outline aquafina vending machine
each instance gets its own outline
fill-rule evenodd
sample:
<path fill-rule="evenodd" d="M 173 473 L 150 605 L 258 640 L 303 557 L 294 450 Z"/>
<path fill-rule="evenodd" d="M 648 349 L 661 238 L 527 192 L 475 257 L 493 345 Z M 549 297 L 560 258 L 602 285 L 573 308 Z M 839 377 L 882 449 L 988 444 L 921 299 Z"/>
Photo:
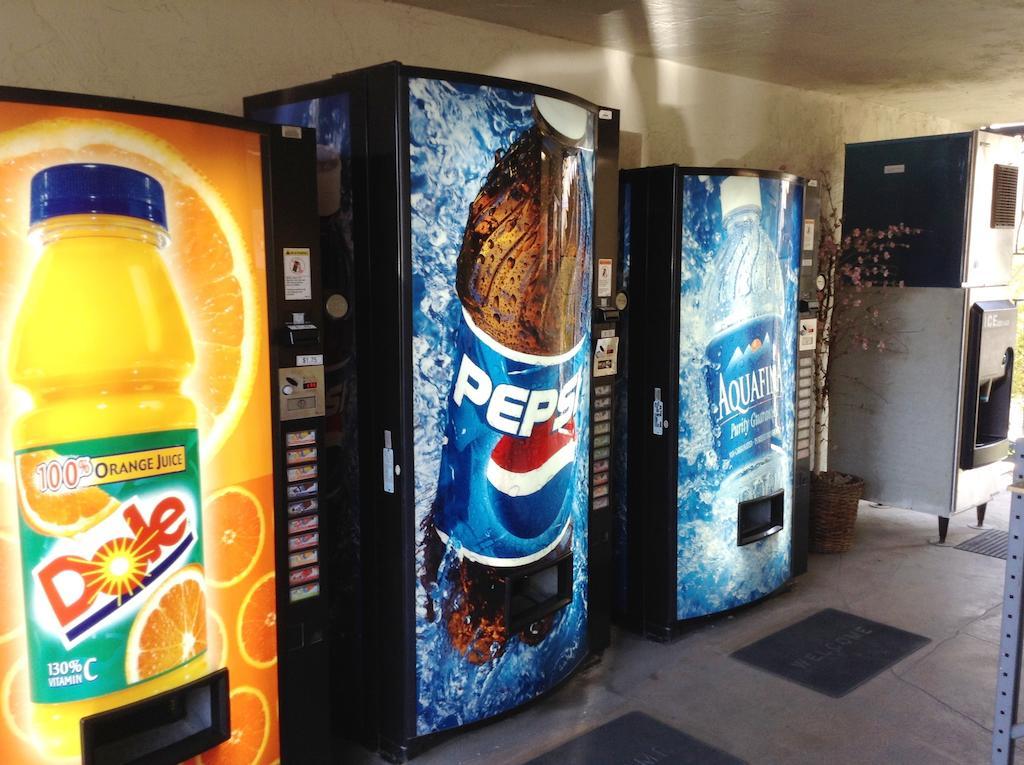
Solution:
<path fill-rule="evenodd" d="M 782 587 L 792 576 L 798 287 L 802 229 L 803 180 L 788 174 L 765 171 L 681 168 L 669 166 L 625 171 L 621 174 L 622 257 L 629 274 L 628 412 L 626 487 L 617 503 L 616 552 L 621 573 L 615 606 L 619 620 L 654 637 L 668 637 L 684 623 L 757 601 Z"/>

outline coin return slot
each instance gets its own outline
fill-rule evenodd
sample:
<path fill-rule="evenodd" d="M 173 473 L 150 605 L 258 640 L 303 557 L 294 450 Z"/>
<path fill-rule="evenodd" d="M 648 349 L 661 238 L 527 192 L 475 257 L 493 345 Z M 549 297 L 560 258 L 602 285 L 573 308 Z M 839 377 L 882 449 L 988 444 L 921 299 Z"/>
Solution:
<path fill-rule="evenodd" d="M 527 630 L 533 625 L 569 604 L 572 599 L 572 553 L 570 552 L 552 562 L 545 561 L 536 567 L 514 576 L 505 578 L 507 623 L 511 633 Z"/>

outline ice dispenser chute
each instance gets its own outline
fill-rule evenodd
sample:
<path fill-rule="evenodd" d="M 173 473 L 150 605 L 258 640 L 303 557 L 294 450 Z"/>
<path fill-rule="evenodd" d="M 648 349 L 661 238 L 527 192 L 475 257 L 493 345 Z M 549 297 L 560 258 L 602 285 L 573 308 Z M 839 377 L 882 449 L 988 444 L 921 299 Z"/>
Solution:
<path fill-rule="evenodd" d="M 971 306 L 969 318 L 960 463 L 962 469 L 971 469 L 1003 459 L 1007 455 L 1010 403 L 1016 330 L 1016 306 L 1009 300 L 980 301 Z"/>

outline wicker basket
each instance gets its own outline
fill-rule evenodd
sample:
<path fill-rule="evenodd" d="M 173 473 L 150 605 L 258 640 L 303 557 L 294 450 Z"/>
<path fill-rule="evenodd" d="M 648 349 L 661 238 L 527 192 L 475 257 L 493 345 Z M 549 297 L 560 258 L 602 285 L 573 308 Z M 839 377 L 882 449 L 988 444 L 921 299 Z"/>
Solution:
<path fill-rule="evenodd" d="M 853 545 L 855 525 L 859 501 L 863 495 L 864 480 L 850 475 L 851 481 L 843 484 L 837 484 L 828 479 L 834 474 L 824 473 L 820 475 L 812 474 L 809 542 L 810 550 L 819 553 L 841 553 L 849 551 Z"/>

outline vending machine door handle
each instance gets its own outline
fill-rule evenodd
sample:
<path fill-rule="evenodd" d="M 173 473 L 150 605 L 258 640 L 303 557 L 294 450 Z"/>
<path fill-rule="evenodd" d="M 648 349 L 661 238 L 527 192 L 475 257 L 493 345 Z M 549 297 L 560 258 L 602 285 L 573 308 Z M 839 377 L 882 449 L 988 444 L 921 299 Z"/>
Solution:
<path fill-rule="evenodd" d="M 395 476 L 397 472 L 394 457 L 394 450 L 392 447 L 392 434 L 390 430 L 384 430 L 384 446 L 382 451 L 383 489 L 386 493 L 395 494 Z"/>

